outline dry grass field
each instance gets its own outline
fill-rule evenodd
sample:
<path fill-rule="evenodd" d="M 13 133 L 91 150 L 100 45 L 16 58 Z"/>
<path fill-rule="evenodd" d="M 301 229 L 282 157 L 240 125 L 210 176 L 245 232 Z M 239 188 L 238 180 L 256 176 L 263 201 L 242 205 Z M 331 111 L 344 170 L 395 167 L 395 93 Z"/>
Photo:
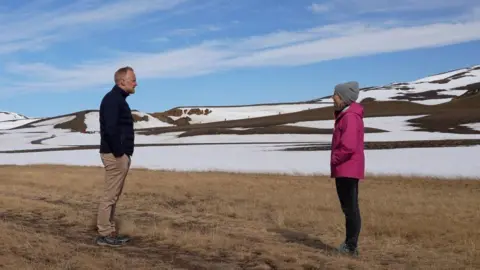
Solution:
<path fill-rule="evenodd" d="M 116 213 L 121 231 L 134 237 L 130 245 L 121 248 L 99 247 L 94 245 L 94 222 L 98 198 L 101 192 L 103 177 L 103 168 L 56 166 L 1 166 L 0 171 L 0 269 L 480 269 L 480 212 L 479 207 L 480 181 L 421 179 L 371 177 L 360 185 L 360 197 L 363 225 L 360 241 L 360 258 L 351 258 L 336 254 L 334 248 L 344 239 L 343 219 L 336 195 L 334 182 L 328 178 L 274 175 L 219 173 L 215 172 L 197 173 L 164 172 L 144 170 L 131 170 Z"/>

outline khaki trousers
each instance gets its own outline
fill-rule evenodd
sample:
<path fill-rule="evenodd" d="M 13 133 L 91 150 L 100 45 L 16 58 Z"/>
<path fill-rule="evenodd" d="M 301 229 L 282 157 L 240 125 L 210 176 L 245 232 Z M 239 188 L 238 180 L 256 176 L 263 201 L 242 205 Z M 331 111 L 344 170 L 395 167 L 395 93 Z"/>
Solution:
<path fill-rule="evenodd" d="M 116 159 L 113 154 L 101 154 L 102 163 L 104 164 L 105 172 L 104 193 L 99 204 L 97 218 L 97 225 L 98 233 L 103 236 L 106 236 L 112 233 L 116 232 L 116 225 L 114 219 L 116 205 L 123 190 L 124 185 L 131 163 L 130 158 L 126 155 Z"/>

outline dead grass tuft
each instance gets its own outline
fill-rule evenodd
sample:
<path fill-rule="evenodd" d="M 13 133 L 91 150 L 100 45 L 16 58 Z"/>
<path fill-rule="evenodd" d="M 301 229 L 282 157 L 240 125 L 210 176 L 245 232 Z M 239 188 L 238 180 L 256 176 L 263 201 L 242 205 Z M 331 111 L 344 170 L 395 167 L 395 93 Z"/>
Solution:
<path fill-rule="evenodd" d="M 340 256 L 333 250 L 343 239 L 343 219 L 336 195 L 334 181 L 323 177 L 209 172 L 201 173 L 155 171 L 143 169 L 131 170 L 117 212 L 120 231 L 133 235 L 134 241 L 128 246 L 117 249 L 101 248 L 93 245 L 95 213 L 103 178 L 103 168 L 56 166 L 40 166 L 3 166 L 0 171 L 0 268 L 5 269 L 430 269 L 475 269 L 480 267 L 480 242 L 478 200 L 480 185 L 479 181 L 418 179 L 404 177 L 370 177 L 360 185 L 360 198 L 363 226 L 360 242 L 361 258 L 355 259 Z"/>

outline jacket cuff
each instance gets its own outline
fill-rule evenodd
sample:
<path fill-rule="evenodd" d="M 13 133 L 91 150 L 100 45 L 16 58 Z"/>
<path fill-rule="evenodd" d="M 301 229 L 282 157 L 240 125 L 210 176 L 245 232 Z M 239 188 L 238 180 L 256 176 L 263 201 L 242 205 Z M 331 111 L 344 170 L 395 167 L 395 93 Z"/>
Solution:
<path fill-rule="evenodd" d="M 113 153 L 114 156 L 118 158 L 119 157 L 123 156 L 124 153 L 122 152 L 116 152 L 118 153 Z"/>

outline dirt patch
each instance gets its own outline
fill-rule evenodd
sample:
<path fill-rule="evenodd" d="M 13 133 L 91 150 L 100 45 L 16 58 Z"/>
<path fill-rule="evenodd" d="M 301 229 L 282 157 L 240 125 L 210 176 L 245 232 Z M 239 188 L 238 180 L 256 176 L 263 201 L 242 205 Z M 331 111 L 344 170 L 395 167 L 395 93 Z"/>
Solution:
<path fill-rule="evenodd" d="M 420 101 L 427 100 L 450 98 L 458 97 L 455 95 L 443 94 L 441 93 L 446 91 L 447 90 L 443 90 L 439 89 L 441 90 L 432 90 L 423 92 L 413 93 L 404 93 L 400 95 L 393 97 L 392 98 L 392 99 L 397 100 Z"/>
<path fill-rule="evenodd" d="M 243 129 L 242 130 L 225 128 L 213 128 L 195 129 L 187 131 L 179 135 L 179 137 L 185 137 L 203 135 L 213 135 L 226 134 L 241 135 L 264 134 L 332 134 L 333 129 L 324 129 L 307 127 L 295 126 L 269 126 L 267 127 L 263 127 Z M 373 133 L 388 132 L 384 130 L 366 127 L 365 130 L 366 133 Z"/>
<path fill-rule="evenodd" d="M 191 118 L 187 116 L 188 117 L 183 117 L 179 118 L 173 122 L 177 126 L 185 126 L 190 125 L 190 121 L 192 120 Z"/>
<path fill-rule="evenodd" d="M 408 148 L 427 148 L 448 147 L 452 147 L 471 146 L 480 145 L 480 140 L 474 139 L 466 139 L 464 140 L 439 140 L 417 141 L 389 141 L 367 142 L 364 143 L 364 148 L 367 150 L 378 150 Z M 285 148 L 281 151 L 330 151 L 332 146 L 325 144 L 312 144 L 310 145 L 305 145 Z"/>
<path fill-rule="evenodd" d="M 51 135 L 51 136 L 43 138 L 42 138 L 35 140 L 31 141 L 31 144 L 35 145 L 39 145 L 43 144 L 43 140 L 44 141 L 55 138 L 56 137 L 55 135 Z"/>
<path fill-rule="evenodd" d="M 164 122 L 177 126 L 183 126 L 190 125 L 190 121 L 192 120 L 189 116 L 181 117 L 177 118 L 179 119 L 174 120 L 166 114 L 164 113 L 152 113 L 151 115 L 156 118 Z"/>
<path fill-rule="evenodd" d="M 191 108 L 193 109 L 185 110 L 187 111 L 186 114 L 189 115 L 207 115 L 211 113 L 212 111 L 209 109 Z"/>
<path fill-rule="evenodd" d="M 183 110 L 178 108 L 173 108 L 175 109 L 171 109 L 162 113 L 164 116 L 168 116 L 179 117 L 183 115 Z M 157 114 L 159 113 L 154 113 L 154 115 Z"/>
<path fill-rule="evenodd" d="M 149 121 L 149 119 L 147 115 L 144 115 L 142 118 L 140 115 L 133 113 L 132 114 L 133 121 L 134 123 L 136 122 L 140 122 L 144 121 L 145 122 Z"/>
<path fill-rule="evenodd" d="M 66 129 L 75 132 L 86 132 L 87 127 L 85 123 L 85 116 L 87 112 L 82 111 L 84 112 L 79 112 L 74 114 L 75 118 L 69 121 L 62 123 L 54 125 L 54 128 L 62 129 Z"/>
<path fill-rule="evenodd" d="M 455 99 L 446 103 L 433 106 L 430 114 L 424 117 L 409 120 L 409 122 L 419 130 L 423 131 L 452 133 L 469 134 L 479 134 L 480 132 L 464 126 L 462 125 L 467 124 L 476 123 L 480 122 L 480 96 L 480 83 L 469 85 L 462 89 L 467 90 L 467 92 Z"/>
<path fill-rule="evenodd" d="M 265 141 L 261 142 L 223 142 L 201 143 L 163 143 L 141 144 L 135 144 L 135 147 L 151 147 L 174 146 L 191 146 L 212 145 L 210 146 L 219 145 L 268 145 L 272 144 L 276 145 L 281 144 L 290 144 L 293 142 L 289 141 L 272 142 L 270 141 Z M 90 150 L 95 150 L 99 149 L 99 145 L 82 145 L 80 146 L 75 146 L 55 147 L 47 148 L 25 149 L 21 149 L 0 151 L 0 153 L 4 154 L 25 153 L 47 152 L 58 151 L 67 151 Z M 31 142 L 36 144 L 41 144 L 45 140 L 49 139 L 54 137 L 49 137 L 36 140 Z M 309 143 L 308 141 L 303 143 Z"/>
<path fill-rule="evenodd" d="M 473 77 L 473 75 L 469 75 L 467 74 L 471 71 L 469 70 L 470 71 L 461 72 L 453 75 L 446 78 L 432 81 L 429 83 L 444 84 L 445 84 L 453 80 L 465 77 Z"/>
<path fill-rule="evenodd" d="M 95 110 L 84 110 L 86 111 L 81 111 L 69 114 L 61 115 L 54 117 L 41 119 L 36 121 L 31 122 L 27 124 L 13 128 L 12 129 L 12 130 L 16 129 L 33 128 L 35 127 L 34 124 L 42 123 L 43 122 L 57 119 L 71 116 L 75 116 L 72 120 L 62 123 L 54 125 L 54 128 L 65 129 L 70 130 L 76 132 L 84 132 L 87 128 L 85 124 L 85 115 L 90 112 L 95 112 Z"/>
<path fill-rule="evenodd" d="M 454 114 L 448 111 L 438 113 L 426 116 L 420 118 L 412 119 L 408 120 L 411 126 L 416 127 L 416 131 L 439 132 L 446 133 L 469 134 L 480 134 L 480 131 L 472 129 L 463 125 L 465 124 L 478 123 L 480 122 L 480 107 L 476 108 L 469 108 L 459 111 L 455 112 Z"/>
<path fill-rule="evenodd" d="M 480 82 L 476 83 L 475 83 L 460 87 L 454 88 L 452 89 L 457 90 L 468 90 L 465 93 L 455 98 L 456 99 L 462 99 L 462 98 L 474 96 L 479 94 L 480 90 Z"/>
<path fill-rule="evenodd" d="M 165 122 L 169 124 L 175 124 L 175 122 L 174 120 L 163 113 L 159 112 L 161 113 L 150 113 L 151 116 L 156 118 L 163 122 Z"/>
<path fill-rule="evenodd" d="M 194 108 L 186 109 L 178 108 L 174 108 L 167 111 L 160 113 L 154 113 L 154 115 L 161 114 L 164 116 L 176 117 L 180 117 L 186 114 L 187 115 L 207 115 L 211 113 L 213 111 L 207 108 L 206 109 Z"/>
<path fill-rule="evenodd" d="M 75 132 L 85 132 L 87 127 L 85 124 L 85 114 L 92 112 L 98 112 L 98 110 L 83 110 L 85 111 L 80 111 L 73 113 L 56 116 L 57 117 L 46 118 L 31 122 L 27 124 L 13 128 L 11 130 L 18 129 L 31 128 L 35 128 L 34 124 L 38 124 L 47 121 L 49 121 L 66 117 L 75 116 L 72 120 L 57 124 L 52 127 L 60 129 L 66 129 Z"/>
<path fill-rule="evenodd" d="M 376 99 L 371 97 L 367 97 L 369 98 L 366 98 L 360 101 L 361 105 L 362 104 L 368 103 L 376 101 Z"/>

